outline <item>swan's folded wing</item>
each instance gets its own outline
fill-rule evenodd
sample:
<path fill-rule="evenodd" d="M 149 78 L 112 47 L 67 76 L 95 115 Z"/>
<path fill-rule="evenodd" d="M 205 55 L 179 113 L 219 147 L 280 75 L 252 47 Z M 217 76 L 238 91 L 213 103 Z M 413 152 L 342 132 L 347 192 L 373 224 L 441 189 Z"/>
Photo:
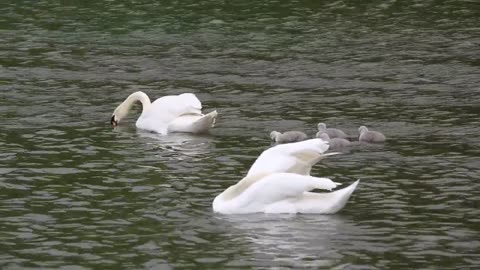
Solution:
<path fill-rule="evenodd" d="M 294 203 L 296 211 L 303 213 L 325 213 L 323 214 L 335 213 L 342 209 L 346 204 L 352 194 L 356 188 L 359 182 L 359 179 L 352 184 L 342 189 L 337 190 L 333 192 L 324 193 L 306 192 L 297 200 Z"/>
<path fill-rule="evenodd" d="M 185 93 L 178 96 L 179 100 L 180 99 L 182 104 L 187 107 L 187 106 L 194 110 L 200 110 L 202 109 L 202 105 L 199 99 L 192 93 Z"/>
<path fill-rule="evenodd" d="M 321 178 L 290 173 L 274 173 L 261 178 L 260 180 L 256 181 L 244 191 L 241 195 L 242 200 L 241 205 L 252 206 L 266 205 L 289 199 L 295 200 L 302 196 L 304 192 L 310 191 L 314 189 L 318 189 L 331 190 L 340 184 L 336 183 L 327 178 Z"/>
<path fill-rule="evenodd" d="M 300 142 L 277 145 L 264 151 L 257 159 L 251 167 L 247 175 L 254 175 L 260 173 L 278 173 L 282 172 L 295 173 L 303 175 L 309 175 L 313 165 L 326 156 L 330 155 L 339 154 L 335 153 L 323 154 L 329 147 L 327 142 L 318 138 L 316 139 L 312 139 Z"/>
<path fill-rule="evenodd" d="M 155 121 L 162 123 L 168 123 L 177 117 L 181 115 L 190 114 L 201 114 L 202 107 L 201 103 L 195 95 L 191 93 L 183 93 L 185 94 L 177 95 L 165 96 L 158 99 L 153 102 L 148 112 L 141 117 L 149 118 Z"/>

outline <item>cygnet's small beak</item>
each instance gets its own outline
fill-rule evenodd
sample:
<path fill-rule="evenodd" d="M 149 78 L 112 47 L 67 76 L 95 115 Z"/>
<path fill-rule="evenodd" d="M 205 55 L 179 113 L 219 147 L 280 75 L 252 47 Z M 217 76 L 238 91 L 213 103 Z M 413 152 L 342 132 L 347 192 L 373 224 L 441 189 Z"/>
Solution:
<path fill-rule="evenodd" d="M 113 115 L 110 121 L 110 122 L 112 126 L 112 128 L 115 128 L 118 124 L 118 123 L 115 119 L 115 115 Z"/>

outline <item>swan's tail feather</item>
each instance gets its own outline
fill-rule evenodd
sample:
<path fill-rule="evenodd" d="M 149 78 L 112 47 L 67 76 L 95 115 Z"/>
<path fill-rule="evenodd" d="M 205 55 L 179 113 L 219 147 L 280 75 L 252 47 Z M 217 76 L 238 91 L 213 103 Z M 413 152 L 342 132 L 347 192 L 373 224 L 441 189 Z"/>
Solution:
<path fill-rule="evenodd" d="M 337 182 L 333 182 L 332 180 L 328 178 L 324 178 L 314 177 L 310 176 L 312 180 L 313 185 L 312 186 L 313 188 L 311 189 L 316 189 L 331 190 L 342 184 Z"/>
<path fill-rule="evenodd" d="M 349 199 L 352 194 L 356 188 L 360 180 L 358 180 L 353 183 L 347 187 L 336 191 L 327 193 L 323 193 L 305 192 L 301 198 L 297 201 L 295 203 L 298 212 L 303 213 L 312 213 L 331 214 L 335 213 L 339 211 L 345 206 Z"/>
<path fill-rule="evenodd" d="M 211 125 L 212 129 L 215 125 L 216 123 L 216 121 L 218 114 L 216 110 L 213 111 L 205 115 L 214 119 L 213 120 Z"/>
<path fill-rule="evenodd" d="M 217 111 L 213 111 L 203 116 L 195 121 L 192 126 L 192 132 L 195 133 L 204 133 L 208 132 L 208 130 L 214 126 L 215 121 L 218 114 Z"/>
<path fill-rule="evenodd" d="M 332 153 L 327 153 L 323 154 L 324 157 L 329 156 L 343 154 L 340 152 L 330 152 Z"/>
<path fill-rule="evenodd" d="M 248 199 L 249 203 L 253 202 L 257 204 L 262 204 L 266 205 L 302 197 L 305 192 L 316 189 L 331 190 L 337 187 L 338 183 L 333 182 L 331 179 L 327 178 L 316 177 L 301 175 L 293 173 L 272 173 L 274 174 L 269 174 L 257 180 L 247 188 L 244 191 L 243 197 Z"/>

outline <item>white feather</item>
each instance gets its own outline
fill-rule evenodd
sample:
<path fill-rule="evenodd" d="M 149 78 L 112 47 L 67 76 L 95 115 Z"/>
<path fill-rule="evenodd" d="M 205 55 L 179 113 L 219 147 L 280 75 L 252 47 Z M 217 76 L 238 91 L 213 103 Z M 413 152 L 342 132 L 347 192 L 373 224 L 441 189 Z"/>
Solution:
<path fill-rule="evenodd" d="M 326 156 L 338 154 L 338 153 L 323 154 L 328 150 L 329 146 L 326 141 L 317 138 L 299 142 L 286 144 L 277 145 L 264 151 L 257 159 L 251 167 L 247 174 L 247 176 L 261 173 L 288 172 L 305 175 L 309 175 L 312 166 Z"/>

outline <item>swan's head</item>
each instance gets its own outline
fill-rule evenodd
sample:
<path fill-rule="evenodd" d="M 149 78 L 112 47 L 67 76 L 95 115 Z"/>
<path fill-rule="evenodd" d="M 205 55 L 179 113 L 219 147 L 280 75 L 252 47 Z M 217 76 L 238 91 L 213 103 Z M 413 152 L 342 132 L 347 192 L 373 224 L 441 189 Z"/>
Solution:
<path fill-rule="evenodd" d="M 324 131 L 326 128 L 326 124 L 324 123 L 320 123 L 317 125 L 317 129 L 320 131 Z"/>
<path fill-rule="evenodd" d="M 130 108 L 123 103 L 122 103 L 115 109 L 111 117 L 110 122 L 112 126 L 112 127 L 116 127 L 125 116 L 127 115 Z"/>
<path fill-rule="evenodd" d="M 328 134 L 327 133 L 323 133 L 319 131 L 316 136 L 316 137 L 321 139 L 325 141 L 330 141 L 330 138 Z"/>
<path fill-rule="evenodd" d="M 281 133 L 276 131 L 272 131 L 270 134 L 270 138 L 274 141 L 276 141 L 277 136 L 281 135 Z"/>
<path fill-rule="evenodd" d="M 117 120 L 115 115 L 112 115 L 110 122 L 112 126 L 112 127 L 116 127 L 118 124 L 118 118 Z"/>
<path fill-rule="evenodd" d="M 363 133 L 369 130 L 368 129 L 366 126 L 360 126 L 358 130 L 361 135 Z"/>
<path fill-rule="evenodd" d="M 138 91 L 129 95 L 114 111 L 111 118 L 110 122 L 113 127 L 117 126 L 124 117 L 126 117 L 131 107 L 135 102 L 140 101 L 142 104 L 144 112 L 147 106 L 148 108 L 151 104 L 149 97 L 143 92 L 142 91 Z"/>

